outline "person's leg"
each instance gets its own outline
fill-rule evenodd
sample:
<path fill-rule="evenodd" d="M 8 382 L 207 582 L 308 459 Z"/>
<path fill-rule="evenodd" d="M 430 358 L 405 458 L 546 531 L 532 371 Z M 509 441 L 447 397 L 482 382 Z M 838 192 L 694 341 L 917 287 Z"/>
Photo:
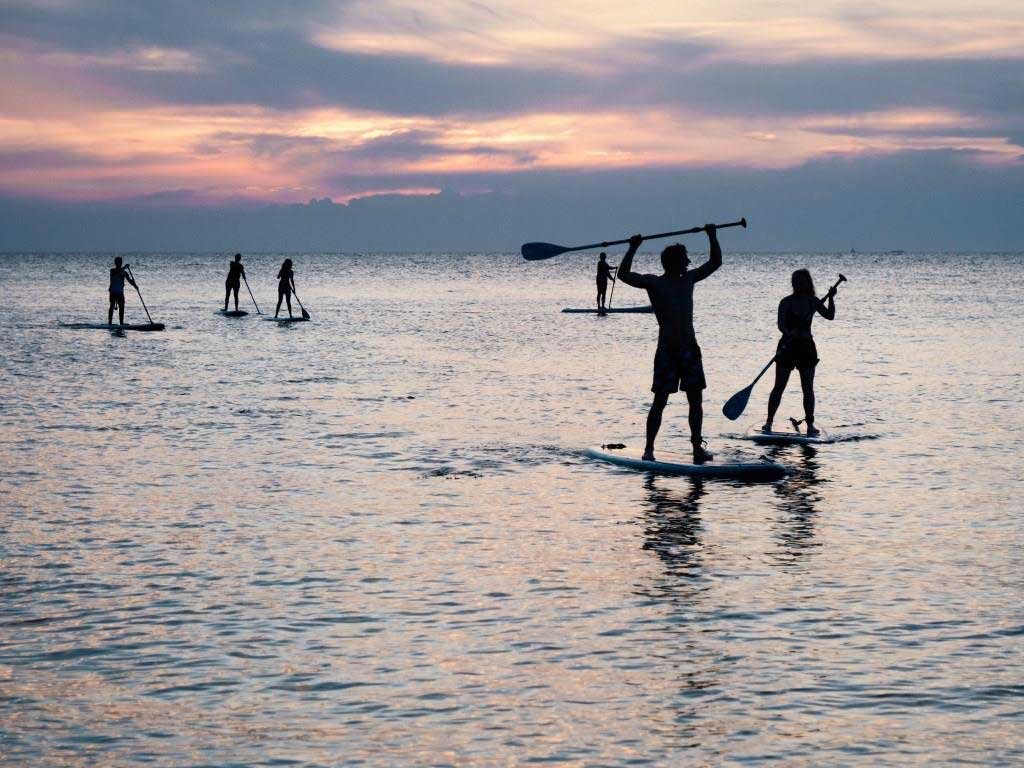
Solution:
<path fill-rule="evenodd" d="M 763 430 L 770 431 L 772 426 L 773 420 L 781 402 L 782 395 L 788 383 L 791 371 L 789 367 L 777 362 L 775 368 L 775 384 L 769 396 L 767 418 Z"/>
<path fill-rule="evenodd" d="M 115 300 L 113 294 L 109 294 L 108 299 L 109 297 L 108 320 L 108 325 L 112 324 L 113 313 L 115 308 Z"/>
<path fill-rule="evenodd" d="M 713 455 L 703 448 L 702 428 L 703 416 L 703 409 L 702 400 L 703 390 L 699 388 L 686 390 L 689 410 L 688 417 L 694 461 L 697 464 L 702 464 L 713 459 Z"/>
<path fill-rule="evenodd" d="M 654 444 L 661 425 L 663 412 L 668 400 L 669 395 L 666 391 L 655 394 L 647 419 L 646 432 L 646 441 L 645 450 L 643 456 L 643 460 L 654 460 Z"/>
<path fill-rule="evenodd" d="M 276 318 L 278 317 L 282 302 L 285 294 L 279 290 L 279 295 L 277 303 L 274 317 Z"/>
<path fill-rule="evenodd" d="M 815 399 L 814 388 L 814 381 L 815 367 L 809 366 L 800 369 L 799 372 L 803 396 L 803 402 L 805 417 L 806 430 L 809 435 L 819 433 L 814 424 Z"/>
<path fill-rule="evenodd" d="M 237 312 L 239 308 L 239 293 L 240 285 L 236 283 L 233 287 L 234 299 L 234 303 L 235 311 Z"/>
<path fill-rule="evenodd" d="M 292 316 L 291 293 L 289 292 L 285 294 L 285 295 L 289 317 L 290 319 Z"/>
<path fill-rule="evenodd" d="M 226 312 L 228 309 L 229 300 L 231 289 L 230 283 L 226 283 L 225 288 L 224 311 Z"/>
<path fill-rule="evenodd" d="M 119 324 L 124 325 L 125 300 L 123 294 L 118 300 Z"/>
<path fill-rule="evenodd" d="M 702 405 L 702 390 L 698 389 L 686 390 L 689 410 L 688 415 L 688 420 L 691 437 L 691 442 L 695 447 L 700 445 L 702 438 L 703 406 Z"/>

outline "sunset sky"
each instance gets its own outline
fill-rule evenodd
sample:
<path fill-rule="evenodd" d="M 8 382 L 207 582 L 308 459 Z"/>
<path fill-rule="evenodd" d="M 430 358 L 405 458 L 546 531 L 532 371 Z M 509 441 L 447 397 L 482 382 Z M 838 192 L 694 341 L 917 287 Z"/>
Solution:
<path fill-rule="evenodd" d="M 645 196 L 673 193 L 674 178 L 689 204 L 668 211 L 687 220 L 752 215 L 752 210 L 722 210 L 717 200 L 732 199 L 754 208 L 792 190 L 797 202 L 827 175 L 877 201 L 879 195 L 900 196 L 898 178 L 907 179 L 907 192 L 947 179 L 960 190 L 942 204 L 964 210 L 967 222 L 989 214 L 988 228 L 1006 223 L 997 247 L 1011 247 L 1023 229 L 991 212 L 993 200 L 1007 199 L 1007 213 L 1024 214 L 1024 4 L 1017 2 L 751 2 L 606 2 L 341 0 L 337 2 L 97 2 L 66 0 L 0 1 L 0 210 L 46 210 L 57 219 L 88 204 L 93 211 L 144 205 L 220 211 L 251 205 L 298 203 L 328 197 L 338 204 L 375 195 L 493 197 L 540 205 L 559 179 L 589 199 L 621 178 L 637 185 L 636 200 L 649 212 Z"/>

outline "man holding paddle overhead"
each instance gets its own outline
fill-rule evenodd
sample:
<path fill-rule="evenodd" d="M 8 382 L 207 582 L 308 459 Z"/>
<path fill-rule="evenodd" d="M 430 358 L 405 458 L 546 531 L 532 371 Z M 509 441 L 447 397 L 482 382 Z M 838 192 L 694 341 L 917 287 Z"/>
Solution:
<path fill-rule="evenodd" d="M 680 244 L 670 245 L 662 251 L 661 259 L 664 270 L 662 275 L 639 274 L 632 271 L 632 260 L 644 238 L 638 234 L 629 239 L 629 248 L 619 266 L 618 277 L 624 283 L 647 291 L 659 324 L 658 348 L 655 357 L 652 389 L 654 399 L 647 418 L 646 442 L 643 460 L 654 461 L 654 443 L 662 422 L 662 415 L 670 394 L 683 390 L 686 394 L 689 406 L 689 424 L 695 464 L 702 464 L 714 458 L 703 448 L 702 429 L 703 414 L 702 394 L 706 386 L 700 349 L 697 343 L 693 326 L 693 291 L 696 283 L 708 277 L 722 265 L 722 256 L 715 225 L 709 224 L 702 228 L 709 236 L 710 260 L 694 270 L 687 270 L 690 263 L 686 247 Z"/>

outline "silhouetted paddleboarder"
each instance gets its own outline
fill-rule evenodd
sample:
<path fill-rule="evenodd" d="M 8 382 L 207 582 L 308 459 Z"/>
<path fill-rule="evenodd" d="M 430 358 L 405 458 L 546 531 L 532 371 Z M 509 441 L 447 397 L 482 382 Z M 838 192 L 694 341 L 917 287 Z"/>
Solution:
<path fill-rule="evenodd" d="M 658 348 L 655 357 L 652 389 L 654 399 L 647 418 L 647 430 L 644 460 L 654 460 L 654 443 L 661 425 L 663 411 L 671 394 L 681 390 L 686 393 L 689 406 L 688 418 L 691 435 L 694 463 L 701 464 L 710 460 L 713 456 L 703 448 L 702 429 L 703 414 L 702 392 L 706 387 L 701 354 L 693 329 L 693 290 L 696 283 L 708 277 L 722 265 L 722 256 L 715 225 L 709 224 L 703 227 L 709 238 L 710 260 L 694 270 L 687 270 L 690 263 L 685 245 L 677 244 L 666 247 L 661 254 L 664 275 L 637 274 L 632 271 L 632 260 L 643 239 L 642 235 L 636 235 L 629 239 L 629 248 L 619 265 L 618 278 L 624 283 L 647 291 L 659 324 Z"/>
<path fill-rule="evenodd" d="M 791 280 L 794 292 L 781 300 L 778 309 L 778 327 L 782 335 L 777 347 L 775 384 L 769 396 L 767 419 L 761 431 L 772 432 L 773 421 L 791 373 L 795 367 L 799 372 L 802 390 L 807 435 L 814 436 L 821 433 L 814 425 L 815 394 L 813 389 L 815 369 L 819 360 L 811 329 L 812 320 L 816 313 L 828 320 L 834 319 L 836 286 L 832 287 L 824 300 L 817 298 L 812 278 L 808 270 L 800 269 L 793 272 Z"/>
<path fill-rule="evenodd" d="M 607 262 L 607 258 L 606 253 L 602 252 L 599 257 L 596 280 L 597 286 L 597 304 L 598 310 L 602 310 L 606 309 L 606 296 L 609 279 L 614 280 L 613 269 Z"/>
<path fill-rule="evenodd" d="M 137 290 L 137 286 L 128 271 L 129 265 L 122 265 L 122 257 L 114 257 L 114 267 L 110 269 L 108 325 L 112 325 L 113 313 L 116 306 L 119 312 L 119 324 L 124 326 L 125 299 L 124 290 L 124 284 L 126 280 Z"/>
<path fill-rule="evenodd" d="M 294 288 L 294 276 L 291 259 L 285 259 L 277 276 L 279 281 L 278 290 L 278 299 L 274 317 L 277 318 L 282 304 L 282 300 L 286 300 L 289 318 L 292 317 L 291 295 Z"/>
<path fill-rule="evenodd" d="M 225 288 L 224 311 L 228 310 L 229 297 L 233 291 L 234 295 L 234 303 L 236 313 L 239 309 L 238 304 L 240 299 L 238 299 L 241 281 L 245 276 L 245 272 L 244 267 L 241 262 L 242 257 L 240 253 L 236 253 L 233 260 L 229 265 L 229 272 L 226 279 Z"/>

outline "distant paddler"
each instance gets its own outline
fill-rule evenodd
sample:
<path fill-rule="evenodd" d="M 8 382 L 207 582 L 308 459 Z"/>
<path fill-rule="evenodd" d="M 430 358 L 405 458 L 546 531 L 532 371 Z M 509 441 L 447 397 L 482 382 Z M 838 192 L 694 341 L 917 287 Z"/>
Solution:
<path fill-rule="evenodd" d="M 292 313 L 291 296 L 294 289 L 294 276 L 292 260 L 288 258 L 284 260 L 277 276 L 279 281 L 278 290 L 278 299 L 274 317 L 277 318 L 281 308 L 282 301 L 286 300 L 289 318 L 292 318 Z"/>
<path fill-rule="evenodd" d="M 615 276 L 614 272 L 616 268 L 609 265 L 607 261 L 607 256 L 605 252 L 601 252 L 599 258 L 597 269 L 596 281 L 597 285 L 597 307 L 599 311 L 603 311 L 607 309 L 606 302 L 606 296 L 609 280 L 615 281 Z"/>
<path fill-rule="evenodd" d="M 840 281 L 831 287 L 824 299 L 818 299 L 812 278 L 807 269 L 798 269 L 792 273 L 791 280 L 793 292 L 781 300 L 778 309 L 777 325 L 782 335 L 778 343 L 775 359 L 776 374 L 774 386 L 769 396 L 767 418 L 762 428 L 762 432 L 771 432 L 774 419 L 793 368 L 798 370 L 802 389 L 806 431 L 807 436 L 815 436 L 821 434 L 814 423 L 815 400 L 814 387 L 814 374 L 819 360 L 811 328 L 814 315 L 819 314 L 827 320 L 833 320 L 835 316 L 834 298 Z"/>
<path fill-rule="evenodd" d="M 229 297 L 233 291 L 234 297 L 235 312 L 239 312 L 239 293 L 241 282 L 245 277 L 245 272 L 244 267 L 241 262 L 242 258 L 241 253 L 236 253 L 233 261 L 229 263 L 229 270 L 225 284 L 224 312 L 228 312 Z"/>
<path fill-rule="evenodd" d="M 722 253 L 717 238 L 717 227 L 712 223 L 702 227 L 709 239 L 710 259 L 695 270 L 687 270 L 690 263 L 686 247 L 681 244 L 670 245 L 661 252 L 661 260 L 664 271 L 663 275 L 639 274 L 632 271 L 632 260 L 644 238 L 635 234 L 629 241 L 629 248 L 619 265 L 618 278 L 624 283 L 647 291 L 659 324 L 658 346 L 655 357 L 652 390 L 654 397 L 647 419 L 645 448 L 642 460 L 653 461 L 655 440 L 661 425 L 663 412 L 670 394 L 683 390 L 687 394 L 689 409 L 688 417 L 694 464 L 702 464 L 714 458 L 703 448 L 702 429 L 703 414 L 702 397 L 706 384 L 700 348 L 697 343 L 693 326 L 693 293 L 696 283 L 708 277 L 722 265 Z"/>
<path fill-rule="evenodd" d="M 119 256 L 114 258 L 114 267 L 110 269 L 108 325 L 112 325 L 114 308 L 118 308 L 120 325 L 124 325 L 125 302 L 124 287 L 125 280 L 138 290 L 137 286 L 129 271 L 130 265 L 123 265 L 123 259 Z"/>

